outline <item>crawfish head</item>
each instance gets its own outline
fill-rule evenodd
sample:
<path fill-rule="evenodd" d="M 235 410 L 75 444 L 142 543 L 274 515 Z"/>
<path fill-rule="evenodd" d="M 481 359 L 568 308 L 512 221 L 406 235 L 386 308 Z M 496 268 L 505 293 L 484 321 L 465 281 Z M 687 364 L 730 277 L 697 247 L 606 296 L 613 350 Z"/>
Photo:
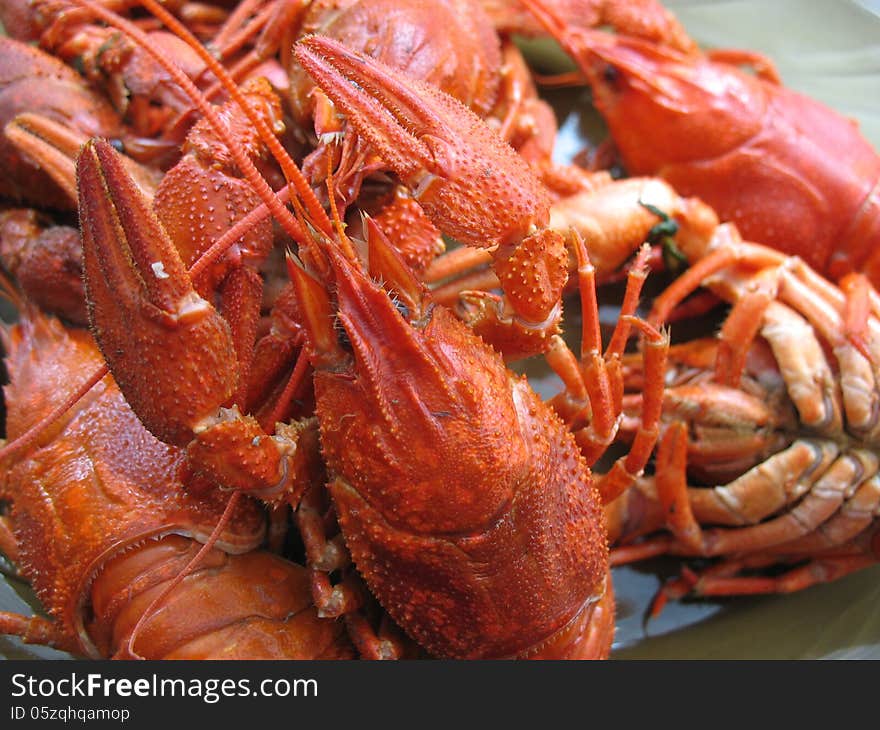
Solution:
<path fill-rule="evenodd" d="M 876 205 L 880 175 L 880 158 L 851 121 L 815 100 L 783 87 L 771 61 L 750 51 L 717 50 L 706 53 L 684 53 L 639 39 L 588 30 L 571 30 L 548 24 L 548 28 L 574 57 L 592 87 L 595 104 L 604 117 L 627 171 L 634 175 L 660 175 L 682 195 L 699 197 L 716 210 L 721 220 L 733 221 L 745 237 L 804 258 L 812 267 L 835 278 L 859 270 L 877 282 L 876 243 L 880 234 Z M 739 68 L 742 64 L 755 70 L 753 75 Z M 534 6 L 538 0 L 523 0 Z"/>
<path fill-rule="evenodd" d="M 757 80 L 728 66 L 713 63 L 638 39 L 620 37 L 610 38 L 597 33 L 589 35 L 587 63 L 581 64 L 589 79 L 596 105 L 605 118 L 627 166 L 632 173 L 655 172 L 667 164 L 707 159 L 738 147 L 761 129 L 766 102 Z"/>
<path fill-rule="evenodd" d="M 525 381 L 505 368 L 500 357 L 442 307 L 431 310 L 422 321 L 406 322 L 386 293 L 352 265 L 335 255 L 338 313 L 353 352 L 319 364 L 315 385 L 322 446 L 331 474 L 329 487 L 349 549 L 360 572 L 393 618 L 434 655 L 459 657 L 519 656 L 555 637 L 569 624 L 589 615 L 593 604 L 602 594 L 607 568 L 603 519 L 588 471 L 569 433 Z"/>

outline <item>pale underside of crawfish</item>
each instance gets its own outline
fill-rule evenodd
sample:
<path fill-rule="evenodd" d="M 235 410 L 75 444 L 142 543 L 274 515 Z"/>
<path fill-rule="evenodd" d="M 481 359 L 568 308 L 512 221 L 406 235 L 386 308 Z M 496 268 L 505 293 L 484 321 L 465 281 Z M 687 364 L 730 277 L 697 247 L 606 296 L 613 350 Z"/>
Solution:
<path fill-rule="evenodd" d="M 880 325 L 877 293 L 865 282 L 861 300 L 852 289 L 843 291 L 824 280 L 802 262 L 743 241 L 722 228 L 709 251 L 695 255 L 695 267 L 655 302 L 655 317 L 665 317 L 675 302 L 697 285 L 707 286 L 733 305 L 717 341 L 696 341 L 680 345 L 672 354 L 665 401 L 664 431 L 658 451 L 656 473 L 610 508 L 612 539 L 625 544 L 615 553 L 617 562 L 664 553 L 721 559 L 704 573 L 689 572 L 662 595 L 785 592 L 836 579 L 880 560 L 880 455 L 878 451 L 880 428 Z M 638 536 L 664 527 L 673 534 L 638 542 Z M 753 572 L 771 567 L 785 569 L 767 577 Z"/>

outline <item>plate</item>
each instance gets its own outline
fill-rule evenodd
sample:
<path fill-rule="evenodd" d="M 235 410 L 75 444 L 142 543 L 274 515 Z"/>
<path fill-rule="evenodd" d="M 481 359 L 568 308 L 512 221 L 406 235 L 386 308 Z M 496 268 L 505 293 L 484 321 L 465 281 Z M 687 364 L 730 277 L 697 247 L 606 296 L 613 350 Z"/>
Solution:
<path fill-rule="evenodd" d="M 675 562 L 659 561 L 614 570 L 618 616 L 612 659 L 711 659 L 880 658 L 880 565 L 830 584 L 818 586 L 793 595 L 670 603 L 660 616 L 645 623 L 645 611 L 662 580 L 676 572 Z M 786 85 L 821 100 L 859 122 L 866 137 L 880 150 L 880 0 L 814 0 L 787 0 L 770 3 L 740 0 L 670 0 L 667 4 L 697 41 L 707 46 L 748 48 L 766 53 L 775 60 Z M 582 147 L 584 135 L 596 137 L 602 125 L 589 116 L 586 123 L 576 109 L 585 95 L 571 92 L 560 102 L 567 114 L 561 121 L 560 155 L 566 156 Z M 37 601 L 26 584 L 0 575 L 0 610 L 30 614 Z M 0 636 L 0 657 L 12 659 L 62 659 L 70 656 L 47 648 L 22 644 L 18 639 Z"/>

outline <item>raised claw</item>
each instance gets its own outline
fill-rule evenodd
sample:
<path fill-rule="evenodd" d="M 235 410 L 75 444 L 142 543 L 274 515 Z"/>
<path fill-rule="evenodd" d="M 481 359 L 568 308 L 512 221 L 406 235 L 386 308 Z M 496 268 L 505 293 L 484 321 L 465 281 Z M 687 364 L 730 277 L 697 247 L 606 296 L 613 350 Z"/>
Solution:
<path fill-rule="evenodd" d="M 97 342 L 122 392 L 145 426 L 160 440 L 188 449 L 194 470 L 227 487 L 282 491 L 288 482 L 288 459 L 296 447 L 283 437 L 269 437 L 251 417 L 220 409 L 230 402 L 238 384 L 238 368 L 231 328 L 213 306 L 197 294 L 179 254 L 150 208 L 149 203 L 125 171 L 122 160 L 109 144 L 96 138 L 85 145 L 77 164 L 86 289 L 90 320 Z"/>
<path fill-rule="evenodd" d="M 474 113 L 442 91 L 344 47 L 340 42 L 321 36 L 309 36 L 294 47 L 297 58 L 336 105 L 342 108 L 359 134 L 368 139 L 380 156 L 414 192 L 415 196 L 443 231 L 470 246 L 491 247 L 516 241 L 526 236 L 533 226 L 545 226 L 549 217 L 548 195 L 522 159 Z"/>
<path fill-rule="evenodd" d="M 444 92 L 351 50 L 336 41 L 322 36 L 311 36 L 296 44 L 296 57 L 336 105 L 346 113 L 350 122 L 410 189 L 433 222 L 443 232 L 470 246 L 493 249 L 496 270 L 517 316 L 529 323 L 544 322 L 552 313 L 567 278 L 565 245 L 561 235 L 544 230 L 549 220 L 549 195 L 524 160 L 475 114 Z"/>
<path fill-rule="evenodd" d="M 212 305 L 197 294 L 178 253 L 144 197 L 126 173 L 118 154 L 104 140 L 96 139 L 86 144 L 78 160 L 77 171 L 86 286 L 90 320 L 99 346 L 126 398 L 150 431 L 163 441 L 184 447 L 191 439 L 194 426 L 215 412 L 232 394 L 236 386 L 235 355 L 229 327 Z"/>

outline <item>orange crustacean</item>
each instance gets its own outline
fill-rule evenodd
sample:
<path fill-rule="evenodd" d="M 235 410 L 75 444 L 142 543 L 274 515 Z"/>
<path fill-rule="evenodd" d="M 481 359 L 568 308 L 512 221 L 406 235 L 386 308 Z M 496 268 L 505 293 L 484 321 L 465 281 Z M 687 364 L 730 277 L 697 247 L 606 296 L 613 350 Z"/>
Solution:
<path fill-rule="evenodd" d="M 0 631 L 94 658 L 347 658 L 355 654 L 341 625 L 319 618 L 310 598 L 307 569 L 259 548 L 265 535 L 265 521 L 255 503 L 241 503 L 210 552 L 183 584 L 174 579 L 196 555 L 222 515 L 226 500 L 219 495 L 198 498 L 187 493 L 176 474 L 185 454 L 155 439 L 141 424 L 108 374 L 54 424 L 38 445 L 3 473 L 0 497 L 12 507 L 2 521 L 2 546 L 24 577 L 30 580 L 53 621 L 0 612 Z M 5 389 L 7 435 L 13 439 L 30 428 L 79 386 L 80 375 L 100 365 L 101 355 L 87 331 L 68 329 L 59 321 L 20 301 L 20 323 L 4 328 L 3 339 L 11 382 Z M 170 587 L 163 612 L 151 611 L 157 597 Z"/>
<path fill-rule="evenodd" d="M 379 571 L 356 537 L 359 529 L 341 494 L 331 489 L 334 509 L 360 571 L 398 622 L 433 653 L 451 656 L 608 656 L 613 626 L 613 603 L 601 509 L 585 461 L 564 423 L 530 391 L 526 381 L 507 372 L 499 356 L 444 309 L 420 311 L 415 290 L 403 286 L 408 272 L 391 248 L 382 253 L 376 238 L 371 238 L 373 274 L 398 283 L 396 294 L 412 303 L 411 316 L 424 317 L 424 349 L 443 367 L 406 404 L 420 413 L 437 397 L 441 421 L 411 434 L 417 451 L 441 448 L 438 437 L 450 440 L 443 453 L 463 453 L 467 444 L 500 428 L 500 442 L 522 439 L 522 458 L 482 496 L 479 481 L 502 465 L 495 450 L 477 447 L 438 531 L 443 534 L 461 518 L 478 542 L 472 564 L 458 564 L 459 585 L 437 586 L 438 596 L 463 594 L 461 608 L 487 614 L 481 629 L 467 633 L 463 626 L 432 629 L 462 612 L 452 610 L 437 624 L 433 602 L 416 596 L 434 583 L 430 555 L 423 552 L 425 584 L 416 590 L 420 568 L 402 553 Z M 121 156 L 103 141 L 91 141 L 79 156 L 77 176 L 89 317 L 98 342 L 127 399 L 152 433 L 187 451 L 188 468 L 219 485 L 250 488 L 255 494 L 296 503 L 296 456 L 305 449 L 299 432 L 289 427 L 268 434 L 257 421 L 226 407 L 236 375 L 229 324 L 197 293 L 176 247 L 152 211 L 148 198 L 130 177 Z M 355 299 L 368 297 L 394 331 L 371 328 L 362 313 L 347 335 L 353 346 L 358 336 L 379 352 L 394 350 L 394 333 L 419 332 L 414 319 L 404 319 L 386 292 L 363 274 L 353 252 L 341 253 L 348 237 L 324 232 L 312 200 L 298 196 L 297 219 L 287 225 L 322 292 L 332 284 L 341 319 L 356 316 Z M 340 354 L 335 330 L 314 314 L 322 299 L 294 273 L 297 297 L 317 381 L 345 366 L 347 355 L 332 364 L 325 353 Z M 335 485 L 341 477 L 364 479 L 363 488 L 373 490 L 386 479 L 381 472 L 359 476 L 330 456 L 348 452 L 335 423 L 347 424 L 346 414 L 336 411 L 320 385 L 316 390 L 322 449 Z M 404 379 L 370 380 L 369 353 L 361 347 L 364 387 L 382 402 L 390 402 L 431 370 L 430 360 L 405 362 Z M 499 172 L 511 165 L 517 185 L 534 187 L 529 171 L 478 125 L 472 128 L 497 151 Z M 499 559 L 499 582 L 486 595 L 466 576 L 492 555 Z M 400 499 L 427 520 L 432 510 L 408 476 L 400 475 Z M 385 570 L 398 573 L 394 595 L 382 591 L 378 577 Z M 500 604 L 518 594 L 523 604 L 516 616 L 504 617 Z M 375 430 L 374 413 L 354 420 L 366 436 Z M 166 363 L 160 383 L 151 377 L 159 360 Z M 426 88 L 420 90 L 442 107 L 449 103 Z M 456 385 L 477 378 L 456 401 Z M 547 602 L 533 601 L 536 585 L 542 585 Z M 444 431 L 445 419 L 471 428 Z M 402 590 L 412 596 L 408 604 L 392 597 Z M 361 631 L 354 631 L 359 647 L 368 644 Z M 238 155 L 236 165 L 247 168 L 247 156 Z M 341 297 L 348 286 L 353 298 L 348 304 Z M 240 146 L 223 138 L 231 152 Z M 469 198 L 456 203 L 465 212 Z M 530 227 L 515 221 L 516 232 Z M 319 611 L 327 609 L 317 592 Z M 450 120 L 461 113 L 453 104 Z M 479 153 L 467 164 L 480 165 Z M 488 534 L 478 539 L 481 523 Z M 254 113 L 245 100 L 240 108 Z M 328 236 L 339 241 L 327 247 Z"/>
<path fill-rule="evenodd" d="M 6 123 L 0 150 L 27 180 L 9 202 L 63 211 L 16 208 L 0 212 L 0 262 L 17 281 L 3 286 L 20 319 L 4 328 L 9 383 L 0 508 L 0 545 L 50 613 L 49 619 L 0 613 L 2 631 L 92 657 L 606 658 L 626 607 L 610 567 L 663 555 L 681 572 L 656 595 L 655 613 L 671 598 L 796 590 L 854 572 L 877 561 L 877 294 L 865 276 L 851 273 L 834 285 L 821 277 L 873 265 L 856 240 L 870 234 L 877 192 L 869 163 L 863 198 L 845 191 L 857 236 L 838 231 L 797 249 L 807 263 L 746 239 L 778 244 L 746 215 L 734 228 L 728 187 L 688 188 L 693 171 L 639 164 L 652 141 L 630 135 L 639 55 L 663 78 L 739 78 L 733 64 L 752 65 L 758 76 L 741 82 L 747 99 L 812 113 L 848 153 L 863 149 L 836 118 L 778 85 L 771 63 L 757 54 L 699 50 L 673 15 L 654 0 L 560 2 L 538 23 L 542 3 L 443 2 L 444 27 L 425 23 L 420 2 L 251 0 L 236 4 L 40 0 L 9 3 L 1 16 L 19 39 L 37 41 L 43 52 L 10 40 L 0 51 L 19 65 L 40 67 L 39 86 L 58 92 L 42 107 L 16 75 L 0 80 Z M 579 51 L 600 112 L 606 116 L 631 178 L 557 162 L 557 122 L 509 34 L 541 35 L 547 27 Z M 729 308 L 718 337 L 693 339 L 691 316 L 721 302 Z M 556 376 L 541 398 L 509 365 Z M 626 282 L 615 292 L 595 287 L 606 281 Z M 690 114 L 687 123 L 705 129 L 705 116 Z M 799 181 L 822 165 L 796 167 Z M 677 155 L 676 135 L 660 152 Z M 68 91 L 75 104 L 55 109 Z"/>
<path fill-rule="evenodd" d="M 772 59 L 750 51 L 681 49 L 664 42 L 570 25 L 544 0 L 523 0 L 578 64 L 591 87 L 595 104 L 607 123 L 611 135 L 629 174 L 662 176 L 682 195 L 700 197 L 717 211 L 722 220 L 736 223 L 744 237 L 801 257 L 817 271 L 834 279 L 859 270 L 880 286 L 880 256 L 876 253 L 880 235 L 880 156 L 854 122 L 816 100 L 783 86 Z"/>

